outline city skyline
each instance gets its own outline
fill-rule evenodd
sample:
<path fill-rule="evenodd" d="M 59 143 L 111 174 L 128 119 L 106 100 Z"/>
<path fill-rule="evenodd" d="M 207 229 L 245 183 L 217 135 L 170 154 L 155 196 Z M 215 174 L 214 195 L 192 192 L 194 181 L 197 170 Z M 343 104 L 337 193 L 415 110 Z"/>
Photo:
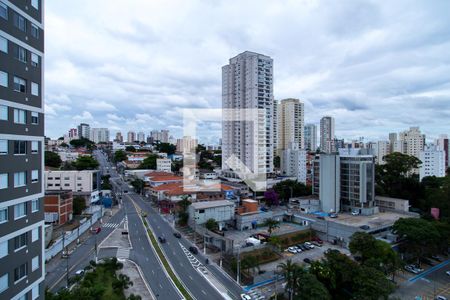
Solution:
<path fill-rule="evenodd" d="M 388 132 L 400 132 L 411 126 L 420 126 L 428 138 L 433 139 L 446 132 L 449 113 L 445 108 L 449 97 L 448 45 L 443 37 L 448 35 L 449 27 L 444 11 L 448 11 L 448 3 L 440 2 L 432 7 L 418 3 L 409 3 L 409 13 L 404 13 L 402 3 L 386 6 L 369 2 L 354 4 L 341 4 L 337 7 L 313 2 L 286 5 L 272 4 L 268 7 L 258 7 L 249 3 L 243 4 L 243 12 L 256 9 L 250 18 L 236 18 L 236 23 L 219 22 L 237 12 L 226 9 L 226 3 L 206 4 L 199 2 L 176 4 L 184 8 L 173 13 L 173 3 L 140 3 L 134 0 L 129 3 L 129 13 L 124 13 L 120 5 L 110 5 L 107 10 L 97 8 L 106 6 L 102 1 L 94 3 L 80 1 L 75 3 L 48 3 L 46 15 L 47 36 L 46 87 L 46 135 L 55 138 L 62 136 L 61 123 L 73 127 L 81 122 L 87 122 L 93 127 L 109 127 L 113 136 L 117 128 L 124 132 L 131 130 L 147 132 L 154 129 L 169 129 L 176 136 L 181 136 L 181 123 L 178 117 L 182 108 L 221 108 L 221 81 L 220 70 L 230 57 L 247 50 L 266 54 L 274 59 L 274 98 L 278 100 L 286 98 L 297 98 L 305 102 L 305 123 L 318 124 L 321 116 L 330 115 L 336 119 L 336 136 L 350 140 L 363 136 L 368 140 L 387 139 Z M 206 124 L 205 129 L 215 141 L 220 138 L 221 128 L 219 123 Z M 74 39 L 64 36 L 69 29 L 75 33 Z M 217 18 L 217 26 L 204 27 L 203 24 L 212 23 Z M 274 21 L 268 24 L 264 21 L 268 16 Z M 421 108 L 421 114 L 412 113 Z"/>

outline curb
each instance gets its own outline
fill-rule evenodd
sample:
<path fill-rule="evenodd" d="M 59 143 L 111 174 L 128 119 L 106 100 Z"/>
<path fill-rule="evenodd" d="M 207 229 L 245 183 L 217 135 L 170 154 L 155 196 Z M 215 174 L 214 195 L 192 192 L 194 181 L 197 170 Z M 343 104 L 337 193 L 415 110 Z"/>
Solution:
<path fill-rule="evenodd" d="M 137 266 L 137 269 L 141 278 L 150 294 L 153 298 L 153 299 L 157 299 L 153 293 L 153 292 L 149 286 L 142 272 L 140 267 L 134 261 L 130 259 L 123 259 L 130 262 L 135 265 L 136 268 Z"/>

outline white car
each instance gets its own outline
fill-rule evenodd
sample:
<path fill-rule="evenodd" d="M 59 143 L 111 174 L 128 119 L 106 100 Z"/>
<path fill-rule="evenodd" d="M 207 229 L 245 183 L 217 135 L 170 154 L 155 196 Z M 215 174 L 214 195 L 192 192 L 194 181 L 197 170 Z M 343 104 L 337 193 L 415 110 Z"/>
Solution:
<path fill-rule="evenodd" d="M 304 245 L 311 249 L 313 249 L 315 247 L 312 243 L 308 242 L 305 242 Z"/>
<path fill-rule="evenodd" d="M 288 252 L 295 254 L 298 252 L 298 249 L 294 247 L 289 247 L 288 250 Z"/>
<path fill-rule="evenodd" d="M 450 271 L 446 271 L 446 275 L 450 276 Z"/>
<path fill-rule="evenodd" d="M 352 211 L 351 215 L 355 216 L 359 215 L 359 212 L 357 211 Z"/>
<path fill-rule="evenodd" d="M 86 272 L 82 269 L 78 270 L 74 273 L 77 275 L 81 275 L 80 276 L 84 274 Z"/>
<path fill-rule="evenodd" d="M 251 300 L 251 297 L 248 295 L 246 294 L 242 294 L 240 295 L 242 300 Z"/>

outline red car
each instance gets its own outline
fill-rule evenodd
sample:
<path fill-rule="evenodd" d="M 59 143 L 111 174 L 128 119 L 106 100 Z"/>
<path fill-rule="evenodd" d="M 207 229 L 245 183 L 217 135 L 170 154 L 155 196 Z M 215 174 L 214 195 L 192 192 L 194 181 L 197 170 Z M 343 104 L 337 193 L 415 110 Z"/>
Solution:
<path fill-rule="evenodd" d="M 323 242 L 320 238 L 316 237 L 314 237 L 313 236 L 312 241 L 314 241 L 320 244 L 323 244 Z"/>
<path fill-rule="evenodd" d="M 97 234 L 101 231 L 101 227 L 92 227 L 91 230 L 91 232 Z"/>

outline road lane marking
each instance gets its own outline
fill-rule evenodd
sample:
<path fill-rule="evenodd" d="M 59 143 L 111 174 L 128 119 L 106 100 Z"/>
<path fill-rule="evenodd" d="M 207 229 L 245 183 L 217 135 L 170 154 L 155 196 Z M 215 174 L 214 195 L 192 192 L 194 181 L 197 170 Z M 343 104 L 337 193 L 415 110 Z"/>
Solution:
<path fill-rule="evenodd" d="M 193 281 L 193 278 L 189 275 L 188 277 Z"/>
<path fill-rule="evenodd" d="M 203 290 L 201 290 L 204 295 L 207 295 L 205 291 Z"/>

